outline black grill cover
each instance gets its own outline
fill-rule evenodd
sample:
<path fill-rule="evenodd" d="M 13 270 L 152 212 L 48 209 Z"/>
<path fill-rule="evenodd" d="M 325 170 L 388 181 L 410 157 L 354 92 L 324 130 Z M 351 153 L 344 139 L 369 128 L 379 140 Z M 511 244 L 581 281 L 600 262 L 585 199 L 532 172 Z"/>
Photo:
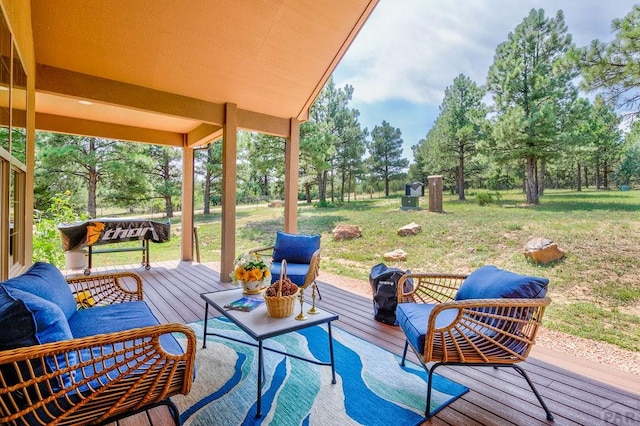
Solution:
<path fill-rule="evenodd" d="M 58 228 L 61 234 L 64 251 L 79 249 L 89 246 L 130 241 L 143 240 L 149 240 L 155 242 L 164 242 L 170 240 L 170 222 L 162 222 L 140 219 L 97 218 L 92 220 L 70 224 L 60 225 Z"/>

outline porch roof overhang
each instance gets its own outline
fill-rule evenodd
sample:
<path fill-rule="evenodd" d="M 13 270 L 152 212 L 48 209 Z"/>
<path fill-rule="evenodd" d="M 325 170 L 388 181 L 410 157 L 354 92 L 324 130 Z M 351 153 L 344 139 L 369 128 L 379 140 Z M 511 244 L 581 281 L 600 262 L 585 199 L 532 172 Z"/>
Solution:
<path fill-rule="evenodd" d="M 236 104 L 238 112 L 238 127 L 286 137 L 290 130 L 290 119 L 306 121 L 309 108 L 377 3 L 377 0 L 194 0 L 189 2 L 172 0 L 101 0 L 89 2 L 82 0 L 32 0 L 31 6 L 36 72 L 36 129 L 181 147 L 203 145 L 221 136 L 225 118 L 225 103 Z"/>

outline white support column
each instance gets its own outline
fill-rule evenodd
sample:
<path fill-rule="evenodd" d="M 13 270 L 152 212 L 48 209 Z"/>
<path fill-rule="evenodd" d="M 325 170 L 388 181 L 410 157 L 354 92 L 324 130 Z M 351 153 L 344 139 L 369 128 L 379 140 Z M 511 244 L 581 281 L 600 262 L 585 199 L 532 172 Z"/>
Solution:
<path fill-rule="evenodd" d="M 183 147 L 182 170 L 182 196 L 181 219 L 181 261 L 193 261 L 193 238 L 194 216 L 194 202 L 193 198 L 194 180 L 194 149 L 187 147 Z"/>
<path fill-rule="evenodd" d="M 223 127 L 222 170 L 222 197 L 221 204 L 222 208 L 221 219 L 221 262 L 220 271 L 221 281 L 226 282 L 230 282 L 230 274 L 233 269 L 233 262 L 235 258 L 236 234 L 236 210 L 237 156 L 237 126 L 238 120 L 237 105 L 228 103 L 225 106 L 225 122 Z"/>
<path fill-rule="evenodd" d="M 298 193 L 298 179 L 300 140 L 300 133 L 299 122 L 295 119 L 291 117 L 290 124 L 290 136 L 286 139 L 285 148 L 285 183 L 284 190 L 285 194 L 284 201 L 284 231 L 290 233 L 297 233 L 297 221 L 298 217 L 297 213 Z"/>

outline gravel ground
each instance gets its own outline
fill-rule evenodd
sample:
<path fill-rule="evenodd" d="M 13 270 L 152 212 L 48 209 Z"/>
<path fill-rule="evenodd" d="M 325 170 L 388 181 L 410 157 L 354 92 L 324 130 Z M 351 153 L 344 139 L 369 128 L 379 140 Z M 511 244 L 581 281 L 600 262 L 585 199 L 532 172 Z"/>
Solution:
<path fill-rule="evenodd" d="M 541 328 L 537 336 L 536 343 L 542 346 L 578 357 L 640 376 L 640 353 L 624 350 L 612 344 L 594 341 L 548 329 Z M 325 281 L 355 293 L 371 297 L 371 291 L 369 282 L 322 272 L 319 277 L 319 281 Z"/>

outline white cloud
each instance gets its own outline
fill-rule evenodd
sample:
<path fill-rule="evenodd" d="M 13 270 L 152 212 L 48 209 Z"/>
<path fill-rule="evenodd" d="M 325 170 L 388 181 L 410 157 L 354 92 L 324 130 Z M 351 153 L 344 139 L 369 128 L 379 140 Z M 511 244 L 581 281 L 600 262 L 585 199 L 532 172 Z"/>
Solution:
<path fill-rule="evenodd" d="M 337 85 L 351 84 L 354 88 L 354 101 L 360 104 L 399 100 L 420 104 L 439 105 L 443 97 L 444 89 L 451 84 L 456 76 L 463 73 L 479 84 L 484 84 L 495 50 L 527 15 L 532 8 L 543 8 L 548 16 L 555 16 L 558 9 L 562 9 L 567 24 L 576 44 L 585 45 L 595 38 L 610 39 L 611 19 L 627 15 L 635 1 L 621 0 L 605 2 L 601 0 L 429 0 L 381 0 L 376 9 L 355 40 L 336 71 L 335 76 Z"/>

